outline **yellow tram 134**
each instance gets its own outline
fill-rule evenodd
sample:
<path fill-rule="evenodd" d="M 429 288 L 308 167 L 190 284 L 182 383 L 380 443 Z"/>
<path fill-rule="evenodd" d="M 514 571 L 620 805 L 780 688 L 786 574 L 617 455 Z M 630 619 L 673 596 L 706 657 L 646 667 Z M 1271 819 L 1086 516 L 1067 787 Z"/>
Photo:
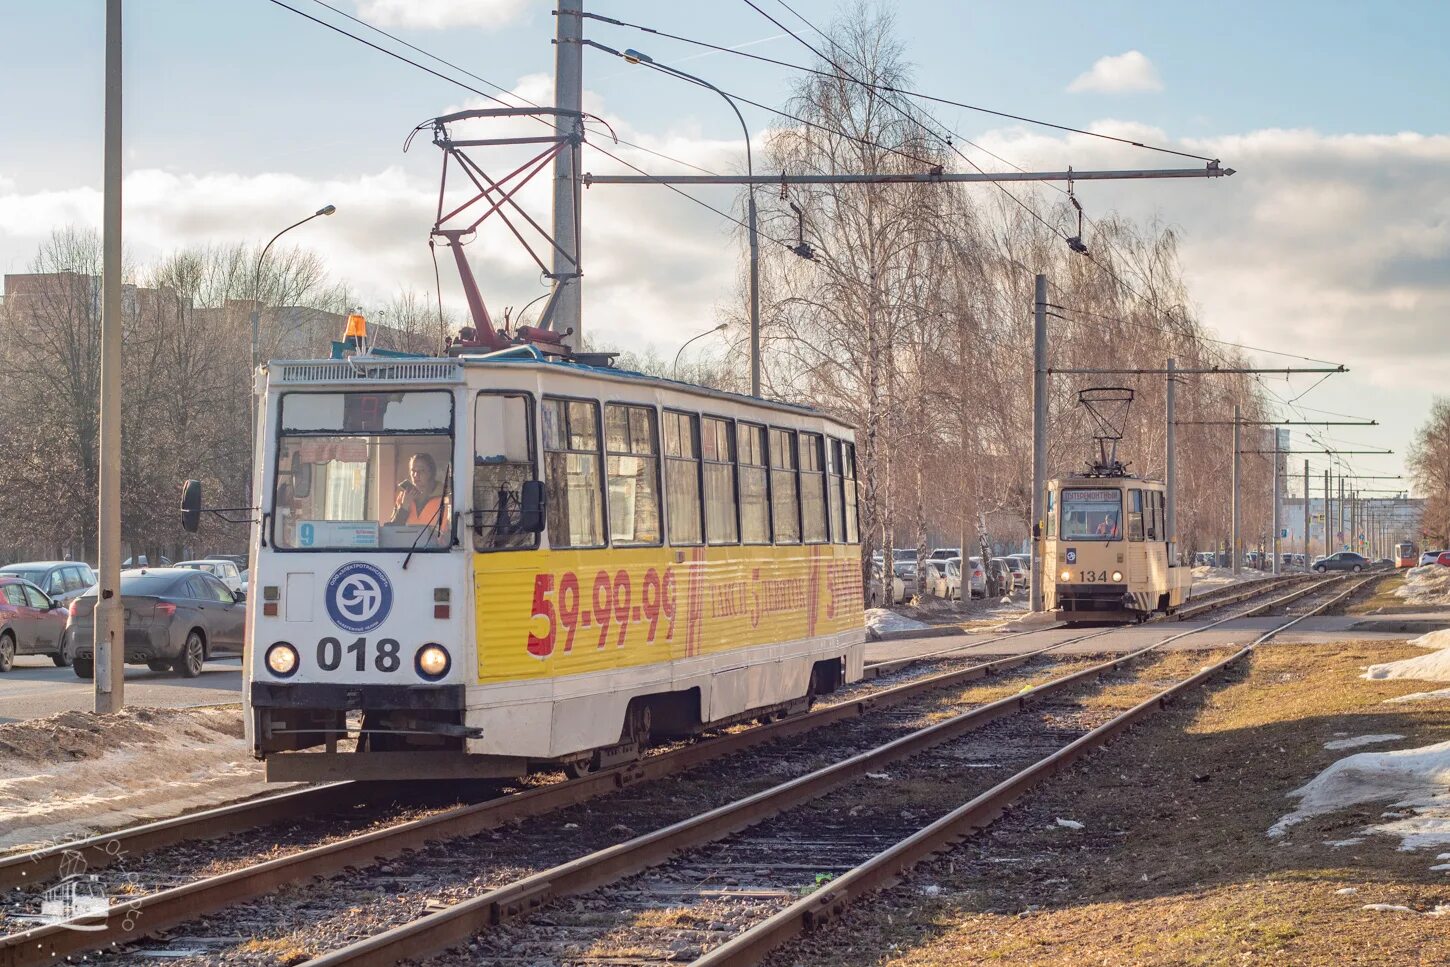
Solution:
<path fill-rule="evenodd" d="M 247 737 L 273 780 L 515 776 L 560 765 L 575 774 L 629 760 L 652 740 L 805 709 L 813 697 L 861 677 L 865 634 L 852 428 L 811 409 L 620 371 L 601 359 L 551 358 L 533 344 L 449 358 L 352 358 L 267 364 L 259 445 L 261 507 L 252 550 L 245 678 Z"/>
<path fill-rule="evenodd" d="M 1155 612 L 1171 614 L 1190 597 L 1192 584 L 1192 570 L 1180 562 L 1166 517 L 1165 486 L 1160 482 L 1132 477 L 1117 459 L 1117 446 L 1134 393 L 1130 388 L 1111 387 L 1082 390 L 1078 399 L 1096 422 L 1098 451 L 1087 473 L 1054 479 L 1047 483 L 1042 554 L 1044 606 L 1068 621 L 1128 622 L 1144 620 Z"/>

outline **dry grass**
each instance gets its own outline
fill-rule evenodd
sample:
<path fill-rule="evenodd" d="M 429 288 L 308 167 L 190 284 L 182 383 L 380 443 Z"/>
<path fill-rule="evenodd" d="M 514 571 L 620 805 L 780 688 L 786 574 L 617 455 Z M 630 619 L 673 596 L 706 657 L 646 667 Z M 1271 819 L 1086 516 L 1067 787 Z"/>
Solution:
<path fill-rule="evenodd" d="M 1424 605 L 1408 605 L 1403 598 L 1395 596 L 1394 592 L 1403 585 L 1405 578 L 1405 571 L 1398 571 L 1381 578 L 1368 589 L 1366 594 L 1358 598 L 1343 611 L 1347 614 L 1394 613 L 1414 612 L 1427 610 Z"/>
<path fill-rule="evenodd" d="M 313 957 L 314 953 L 307 948 L 286 937 L 255 939 L 244 942 L 236 948 L 239 954 L 262 963 L 291 966 L 303 963 Z"/>
<path fill-rule="evenodd" d="M 1423 911 L 1450 900 L 1444 874 L 1429 872 L 1435 852 L 1399 852 L 1398 840 L 1375 836 L 1352 848 L 1330 848 L 1324 841 L 1348 837 L 1385 808 L 1376 805 L 1308 820 L 1283 840 L 1269 839 L 1264 831 L 1293 805 L 1285 796 L 1343 754 L 1322 748 L 1336 734 L 1401 733 L 1415 746 L 1450 739 L 1450 702 L 1383 705 L 1382 699 L 1418 689 L 1417 683 L 1359 681 L 1362 666 L 1423 652 L 1403 644 L 1360 642 L 1326 646 L 1271 646 L 1256 655 L 1250 667 L 1135 730 L 1100 754 L 1041 787 L 992 829 L 917 872 L 905 884 L 860 907 L 812 941 L 783 951 L 773 962 L 812 967 L 844 963 L 934 966 L 977 964 L 1085 965 L 1280 964 L 1306 965 L 1450 963 L 1450 934 L 1442 917 L 1362 910 L 1366 903 L 1391 903 Z M 1058 816 L 1083 822 L 1082 831 L 1056 826 Z"/>

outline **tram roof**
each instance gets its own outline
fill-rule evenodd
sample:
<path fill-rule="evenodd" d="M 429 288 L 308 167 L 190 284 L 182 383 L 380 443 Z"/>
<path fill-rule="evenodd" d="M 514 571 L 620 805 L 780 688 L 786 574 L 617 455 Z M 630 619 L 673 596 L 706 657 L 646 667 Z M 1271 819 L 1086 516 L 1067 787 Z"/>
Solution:
<path fill-rule="evenodd" d="M 340 382 L 375 385 L 388 379 L 377 375 L 381 369 L 408 368 L 408 364 L 452 362 L 464 369 L 521 368 L 558 373 L 568 373 L 625 384 L 644 384 L 698 396 L 728 401 L 736 404 L 825 419 L 844 427 L 854 428 L 855 424 L 810 406 L 752 396 L 615 367 L 591 365 L 575 361 L 549 359 L 532 346 L 522 345 L 493 353 L 452 357 L 394 356 L 365 358 L 367 371 L 376 375 L 365 376 L 354 367 L 345 375 L 321 375 L 325 366 L 328 370 L 344 361 L 340 360 L 289 360 L 268 362 L 269 371 L 286 373 L 288 367 L 296 367 L 314 378 L 281 375 L 280 382 L 285 384 L 335 385 Z M 438 381 L 419 378 L 419 382 Z M 364 358 L 353 357 L 362 363 Z"/>

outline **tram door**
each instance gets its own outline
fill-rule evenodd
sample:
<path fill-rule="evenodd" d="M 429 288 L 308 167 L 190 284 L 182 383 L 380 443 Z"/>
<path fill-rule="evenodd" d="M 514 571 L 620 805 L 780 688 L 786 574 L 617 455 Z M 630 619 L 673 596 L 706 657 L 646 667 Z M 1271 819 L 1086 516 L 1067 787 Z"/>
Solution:
<path fill-rule="evenodd" d="M 1151 578 L 1151 568 L 1149 546 L 1145 539 L 1144 493 L 1140 488 L 1130 488 L 1126 490 L 1127 502 L 1127 548 L 1126 575 L 1130 589 L 1141 588 L 1143 583 Z"/>

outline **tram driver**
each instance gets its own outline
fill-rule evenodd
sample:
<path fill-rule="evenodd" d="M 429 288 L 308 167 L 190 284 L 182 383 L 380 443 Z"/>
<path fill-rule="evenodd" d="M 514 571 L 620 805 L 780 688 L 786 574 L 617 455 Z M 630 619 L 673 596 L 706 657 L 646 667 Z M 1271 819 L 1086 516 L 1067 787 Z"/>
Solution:
<path fill-rule="evenodd" d="M 409 462 L 409 476 L 398 484 L 393 515 L 384 523 L 398 525 L 423 526 L 434 530 L 429 539 L 435 543 L 441 542 L 441 532 L 448 513 L 448 498 L 438 484 L 436 462 L 429 453 L 419 452 L 414 454 Z"/>
<path fill-rule="evenodd" d="M 1109 511 L 1104 514 L 1096 529 L 1097 536 L 1112 538 L 1118 537 L 1119 533 L 1117 514 L 1113 511 Z"/>

